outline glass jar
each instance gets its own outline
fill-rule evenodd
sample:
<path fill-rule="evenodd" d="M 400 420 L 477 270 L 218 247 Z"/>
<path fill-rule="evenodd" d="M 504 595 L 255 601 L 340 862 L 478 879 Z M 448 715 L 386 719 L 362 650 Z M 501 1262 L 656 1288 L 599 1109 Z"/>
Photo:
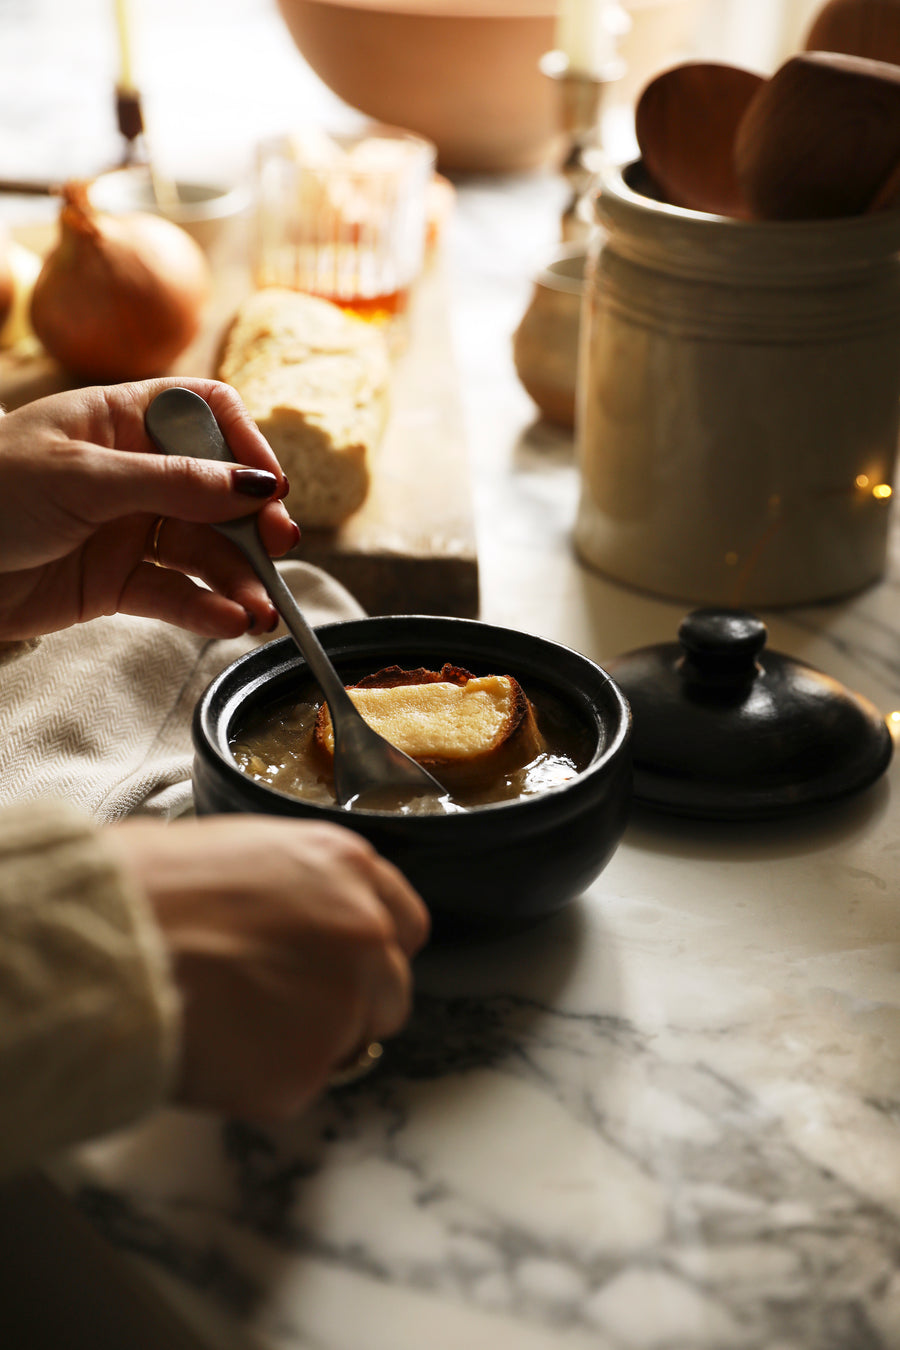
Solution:
<path fill-rule="evenodd" d="M 646 196 L 641 164 L 606 173 L 595 206 L 600 226 L 588 265 L 579 359 L 577 439 L 582 488 L 574 539 L 582 559 L 617 579 L 677 600 L 739 607 L 798 604 L 846 595 L 881 577 L 885 566 L 900 409 L 900 209 L 826 222 L 747 222 L 685 210 Z"/>

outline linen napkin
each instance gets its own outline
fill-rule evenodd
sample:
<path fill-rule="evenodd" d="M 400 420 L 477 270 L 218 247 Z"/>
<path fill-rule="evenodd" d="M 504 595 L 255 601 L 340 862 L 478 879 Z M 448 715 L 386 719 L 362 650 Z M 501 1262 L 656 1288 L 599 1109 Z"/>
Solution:
<path fill-rule="evenodd" d="M 258 639 L 209 640 L 158 621 L 119 615 L 92 621 L 45 637 L 37 646 L 0 665 L 0 805 L 62 796 L 99 820 L 108 822 L 137 813 L 172 818 L 191 811 L 191 720 L 195 704 L 210 680 L 236 657 L 283 631 Z M 321 570 L 301 562 L 285 562 L 278 567 L 312 625 L 363 616 L 364 611 L 345 588 Z"/>

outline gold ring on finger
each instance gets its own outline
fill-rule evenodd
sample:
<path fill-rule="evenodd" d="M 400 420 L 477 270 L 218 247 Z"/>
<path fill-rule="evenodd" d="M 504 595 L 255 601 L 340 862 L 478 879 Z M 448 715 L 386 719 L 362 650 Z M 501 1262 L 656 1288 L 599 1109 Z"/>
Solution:
<path fill-rule="evenodd" d="M 330 1075 L 328 1082 L 330 1088 L 344 1087 L 364 1077 L 376 1067 L 383 1055 L 383 1047 L 380 1042 L 374 1041 L 369 1043 L 351 1059 Z"/>
<path fill-rule="evenodd" d="M 161 561 L 159 552 L 160 536 L 162 528 L 167 518 L 161 515 L 155 520 L 151 530 L 149 548 L 150 561 L 157 567 L 165 567 L 164 563 Z"/>

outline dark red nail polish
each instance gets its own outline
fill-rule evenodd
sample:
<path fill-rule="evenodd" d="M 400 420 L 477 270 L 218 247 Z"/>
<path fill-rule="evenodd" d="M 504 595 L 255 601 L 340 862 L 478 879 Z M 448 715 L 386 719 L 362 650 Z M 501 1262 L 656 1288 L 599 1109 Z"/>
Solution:
<path fill-rule="evenodd" d="M 237 493 L 259 499 L 273 497 L 278 486 L 278 482 L 274 474 L 267 471 L 244 467 L 239 467 L 232 470 L 232 486 Z"/>
<path fill-rule="evenodd" d="M 290 493 L 290 483 L 286 475 L 283 475 L 282 485 L 278 494 L 279 499 L 282 500 Z"/>
<path fill-rule="evenodd" d="M 256 617 L 251 610 L 245 610 L 248 620 L 246 630 L 248 633 L 252 633 L 256 627 Z"/>
<path fill-rule="evenodd" d="M 278 626 L 280 619 L 279 614 L 275 611 L 273 619 L 266 631 L 270 633 L 274 631 Z"/>
<path fill-rule="evenodd" d="M 290 547 L 294 547 L 299 541 L 301 537 L 301 531 L 299 526 L 295 521 L 290 521 L 294 532 L 294 536 Z"/>

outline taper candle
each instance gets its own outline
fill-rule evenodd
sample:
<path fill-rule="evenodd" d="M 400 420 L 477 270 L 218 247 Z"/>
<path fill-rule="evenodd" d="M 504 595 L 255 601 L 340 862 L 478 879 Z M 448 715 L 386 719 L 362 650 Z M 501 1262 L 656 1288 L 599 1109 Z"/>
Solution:
<path fill-rule="evenodd" d="M 132 66 L 130 17 L 129 10 L 129 0 L 114 0 L 114 4 L 119 44 L 120 67 L 117 87 L 124 92 L 129 92 L 135 89 Z"/>
<path fill-rule="evenodd" d="M 616 58 L 616 38 L 612 25 L 608 23 L 608 0 L 559 0 L 555 41 L 555 47 L 564 54 L 572 70 L 590 74 L 599 73 Z"/>

